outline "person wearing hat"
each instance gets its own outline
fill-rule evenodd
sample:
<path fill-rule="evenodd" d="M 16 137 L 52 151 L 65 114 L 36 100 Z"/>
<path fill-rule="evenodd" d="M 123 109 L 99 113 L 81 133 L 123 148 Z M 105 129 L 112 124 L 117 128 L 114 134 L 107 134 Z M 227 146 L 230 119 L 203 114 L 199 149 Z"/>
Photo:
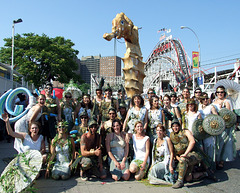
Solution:
<path fill-rule="evenodd" d="M 177 119 L 173 119 L 171 126 L 173 131 L 170 135 L 170 139 L 173 145 L 175 159 L 178 163 L 177 167 L 179 171 L 178 176 L 176 183 L 171 187 L 175 189 L 180 188 L 184 186 L 184 180 L 189 181 L 200 179 L 208 175 L 206 172 L 200 172 L 192 173 L 193 169 L 195 165 L 200 163 L 201 161 L 201 155 L 194 151 L 193 150 L 195 144 L 195 140 L 192 134 L 189 130 L 183 130 L 181 129 L 181 125 Z"/>
<path fill-rule="evenodd" d="M 88 125 L 88 121 L 89 119 L 88 114 L 86 110 L 84 110 L 80 115 L 80 120 L 81 124 L 79 126 L 78 124 L 73 127 L 72 132 L 77 131 L 76 136 L 76 138 L 73 134 L 71 137 L 73 137 L 74 141 L 77 142 L 76 145 L 75 150 L 76 148 L 76 152 L 80 153 L 80 140 L 82 135 L 87 132 Z"/>
<path fill-rule="evenodd" d="M 127 113 L 127 107 L 124 101 L 121 101 L 119 105 L 119 111 L 117 113 L 117 120 L 118 118 L 121 122 L 123 126 L 123 124 L 124 123 Z"/>
<path fill-rule="evenodd" d="M 97 103 L 100 107 L 100 104 L 104 98 L 103 96 L 102 89 L 103 88 L 99 89 L 101 88 L 97 88 L 96 91 L 96 95 L 92 101 L 93 103 Z"/>
<path fill-rule="evenodd" d="M 106 178 L 106 173 L 104 169 L 103 168 L 102 161 L 102 157 L 101 144 L 100 135 L 97 133 L 98 125 L 96 121 L 92 119 L 89 123 L 88 126 L 88 132 L 83 134 L 81 138 L 80 145 L 81 150 L 82 158 L 80 162 L 80 176 L 82 180 L 87 180 L 87 172 L 92 172 L 92 174 L 102 179 Z"/>
<path fill-rule="evenodd" d="M 202 119 L 200 112 L 198 110 L 198 105 L 194 99 L 190 99 L 187 101 L 186 110 L 186 111 L 183 116 L 183 129 L 188 129 L 192 134 L 192 126 L 195 120 L 198 119 Z"/>
<path fill-rule="evenodd" d="M 111 132 L 111 129 L 113 120 L 115 120 L 117 116 L 117 113 L 115 108 L 114 107 L 110 107 L 108 110 L 108 112 L 109 120 L 104 122 L 102 122 L 101 127 L 101 135 L 102 137 L 107 135 L 107 134 Z M 105 140 L 105 137 L 104 138 Z"/>
<path fill-rule="evenodd" d="M 109 84 L 107 84 L 107 86 L 105 90 L 106 99 L 105 97 L 103 101 L 102 100 L 100 104 L 100 108 L 101 120 L 103 121 L 107 121 L 109 119 L 108 112 L 108 111 L 111 106 L 115 108 L 116 109 L 118 109 L 118 101 L 112 97 L 112 90 Z"/>

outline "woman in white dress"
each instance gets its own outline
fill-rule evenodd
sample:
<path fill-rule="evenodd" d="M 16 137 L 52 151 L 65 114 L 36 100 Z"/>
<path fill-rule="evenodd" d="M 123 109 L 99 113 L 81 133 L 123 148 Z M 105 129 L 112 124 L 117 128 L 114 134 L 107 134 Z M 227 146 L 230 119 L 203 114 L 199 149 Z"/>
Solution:
<path fill-rule="evenodd" d="M 26 133 L 28 132 L 28 127 L 31 123 L 36 121 L 41 117 L 44 105 L 45 105 L 46 98 L 45 95 L 40 94 L 37 99 L 37 101 L 38 103 L 31 108 L 26 115 L 25 115 L 17 121 L 16 122 L 14 126 L 15 132 L 19 132 Z M 19 138 L 15 138 L 14 144 L 14 148 L 20 153 L 22 152 L 21 148 L 22 144 L 22 142 Z"/>
<path fill-rule="evenodd" d="M 40 126 L 39 128 L 39 123 L 35 122 L 31 122 L 29 125 L 29 129 L 28 133 L 24 132 L 14 132 L 11 127 L 9 122 L 9 118 L 7 113 L 3 113 L 5 114 L 2 114 L 2 118 L 5 122 L 6 124 L 6 128 L 9 135 L 15 138 L 17 138 L 21 140 L 22 141 L 21 152 L 22 153 L 26 152 L 28 150 L 38 150 L 43 156 L 43 162 L 47 161 L 46 160 L 45 150 L 45 144 L 43 138 L 43 136 L 39 134 Z"/>
<path fill-rule="evenodd" d="M 217 144 L 216 144 L 218 148 L 216 153 L 217 153 L 216 157 L 217 165 L 217 169 L 222 169 L 224 166 L 224 161 L 233 161 L 235 156 L 236 151 L 235 140 L 237 139 L 234 139 L 235 133 L 235 124 L 233 127 L 229 128 L 225 128 L 225 129 L 221 135 L 216 136 L 217 140 Z M 215 107 L 218 112 L 221 108 L 226 108 L 230 110 L 232 110 L 232 108 L 231 101 L 228 99 L 226 99 L 226 94 L 225 87 L 223 86 L 219 86 L 216 90 L 216 100 L 212 103 Z"/>
<path fill-rule="evenodd" d="M 195 100 L 193 99 L 189 99 L 187 103 L 185 117 L 184 117 L 185 119 L 184 120 L 185 124 L 183 124 L 183 129 L 188 129 L 191 133 L 192 135 L 192 126 L 195 120 L 200 119 L 202 118 L 200 112 L 198 110 L 198 105 L 197 105 Z"/>
<path fill-rule="evenodd" d="M 133 133 L 135 128 L 135 124 L 137 121 L 141 121 L 143 124 L 144 129 L 146 132 L 148 120 L 148 112 L 144 105 L 144 101 L 142 97 L 139 95 L 134 95 L 132 98 L 132 104 L 133 106 L 129 109 L 127 113 L 126 118 L 123 125 L 123 131 L 128 131 L 128 134 L 129 133 Z M 128 130 L 127 129 L 128 126 Z"/>
<path fill-rule="evenodd" d="M 135 124 L 135 132 L 137 133 L 132 135 L 134 152 L 134 156 L 132 161 L 130 165 L 130 172 L 135 174 L 135 179 L 137 180 L 141 180 L 145 175 L 149 165 L 150 161 L 149 155 L 150 149 L 150 141 L 148 136 L 146 136 L 144 131 L 142 122 L 141 121 L 137 121 Z"/>

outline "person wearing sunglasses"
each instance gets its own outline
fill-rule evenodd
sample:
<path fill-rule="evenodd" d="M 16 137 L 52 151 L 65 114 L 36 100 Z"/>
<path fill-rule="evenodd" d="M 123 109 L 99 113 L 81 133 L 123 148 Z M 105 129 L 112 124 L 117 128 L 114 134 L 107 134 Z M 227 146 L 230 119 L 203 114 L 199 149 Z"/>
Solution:
<path fill-rule="evenodd" d="M 200 87 L 197 87 L 194 92 L 194 97 L 198 105 L 199 103 L 200 105 L 201 100 L 200 102 L 200 98 L 202 91 Z"/>
<path fill-rule="evenodd" d="M 216 136 L 218 144 L 217 145 L 218 148 L 216 157 L 217 165 L 217 169 L 222 169 L 224 166 L 224 161 L 233 161 L 235 156 L 234 157 L 235 147 L 236 149 L 235 144 L 234 134 L 235 126 L 234 126 L 230 128 L 225 128 L 225 129 L 221 135 Z M 222 108 L 226 108 L 232 111 L 232 105 L 230 100 L 225 98 L 227 97 L 227 94 L 224 86 L 218 86 L 216 89 L 216 94 L 215 92 L 216 97 L 215 101 L 212 103 L 215 107 L 217 111 L 217 112 Z"/>
<path fill-rule="evenodd" d="M 217 151 L 216 148 L 216 143 L 215 145 L 216 137 L 214 136 L 210 136 L 205 139 L 202 140 L 203 144 L 204 152 L 209 156 L 210 160 L 211 168 L 215 169 L 215 152 Z M 216 114 L 218 114 L 216 109 L 213 105 L 209 103 L 209 98 L 207 93 L 206 92 L 202 92 L 201 97 L 200 95 L 200 100 L 201 102 L 198 107 L 199 107 L 199 111 L 202 117 L 203 120 L 207 115 L 212 114 L 218 115 Z"/>
<path fill-rule="evenodd" d="M 62 119 L 63 119 L 68 122 L 68 132 L 72 129 L 74 125 L 73 121 L 73 117 L 72 114 L 75 110 L 75 104 L 72 98 L 72 94 L 70 92 L 66 92 L 65 94 L 64 92 L 64 97 L 61 103 L 60 103 Z"/>

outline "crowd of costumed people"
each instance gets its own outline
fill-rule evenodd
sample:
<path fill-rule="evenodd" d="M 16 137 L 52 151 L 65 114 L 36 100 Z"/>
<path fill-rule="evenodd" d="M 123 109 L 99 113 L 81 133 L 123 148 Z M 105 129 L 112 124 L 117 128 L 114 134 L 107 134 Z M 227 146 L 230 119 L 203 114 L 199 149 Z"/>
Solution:
<path fill-rule="evenodd" d="M 87 180 L 92 177 L 103 179 L 110 175 L 113 180 L 129 180 L 131 173 L 137 181 L 147 177 L 150 184 L 172 184 L 172 188 L 182 188 L 185 182 L 199 181 L 206 177 L 217 182 L 215 171 L 223 169 L 225 162 L 233 161 L 236 156 L 236 139 L 235 132 L 238 128 L 238 115 L 234 111 L 232 103 L 223 84 L 215 88 L 215 93 L 202 92 L 201 88 L 196 88 L 191 98 L 189 88 L 185 88 L 179 93 L 174 92 L 161 96 L 156 94 L 154 89 L 148 89 L 147 96 L 137 94 L 130 98 L 126 96 L 123 87 L 118 91 L 118 97 L 112 97 L 112 89 L 108 83 L 105 87 L 103 78 L 95 91 L 96 95 L 93 99 L 89 94 L 79 93 L 76 98 L 76 91 L 65 89 L 61 101 L 53 94 L 53 87 L 51 83 L 47 83 L 44 88 L 44 94 L 38 94 L 34 103 L 24 106 L 29 110 L 13 124 L 9 113 L 2 111 L 1 119 L 5 122 L 7 133 L 15 139 L 14 147 L 20 154 L 30 150 L 38 150 L 42 156 L 42 167 L 45 171 L 45 178 L 61 179 L 65 180 L 74 175 L 80 175 L 81 180 Z"/>

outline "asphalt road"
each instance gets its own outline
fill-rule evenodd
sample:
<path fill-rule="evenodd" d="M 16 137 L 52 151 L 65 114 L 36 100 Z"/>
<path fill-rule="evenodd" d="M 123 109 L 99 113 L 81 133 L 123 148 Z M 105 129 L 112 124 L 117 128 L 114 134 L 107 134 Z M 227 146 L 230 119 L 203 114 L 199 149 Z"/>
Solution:
<path fill-rule="evenodd" d="M 143 182 L 137 182 L 132 178 L 128 181 L 122 181 L 114 182 L 109 175 L 106 180 L 101 181 L 96 179 L 93 179 L 89 181 L 83 181 L 77 176 L 70 177 L 71 179 L 64 181 L 61 180 L 57 181 L 50 179 L 44 179 L 43 172 L 39 179 L 35 181 L 34 187 L 37 193 L 56 193 L 58 192 L 77 193 L 130 193 L 134 192 L 141 193 L 149 192 L 153 193 L 166 192 L 170 193 L 173 192 L 181 192 L 204 193 L 219 193 L 217 192 L 226 193 L 235 193 L 240 192 L 240 156 L 239 158 L 240 150 L 240 131 L 236 131 L 237 141 L 237 145 L 238 155 L 235 161 L 226 163 L 224 169 L 216 172 L 218 180 L 217 182 L 213 182 L 207 179 L 198 182 L 190 183 L 186 183 L 184 187 L 180 189 L 175 190 L 170 187 L 162 186 L 157 186 L 149 185 L 147 181 Z M 8 143 L 5 141 L 0 141 L 0 172 L 2 172 L 7 165 L 2 160 L 7 157 L 12 157 L 16 152 L 13 148 L 13 143 Z"/>

